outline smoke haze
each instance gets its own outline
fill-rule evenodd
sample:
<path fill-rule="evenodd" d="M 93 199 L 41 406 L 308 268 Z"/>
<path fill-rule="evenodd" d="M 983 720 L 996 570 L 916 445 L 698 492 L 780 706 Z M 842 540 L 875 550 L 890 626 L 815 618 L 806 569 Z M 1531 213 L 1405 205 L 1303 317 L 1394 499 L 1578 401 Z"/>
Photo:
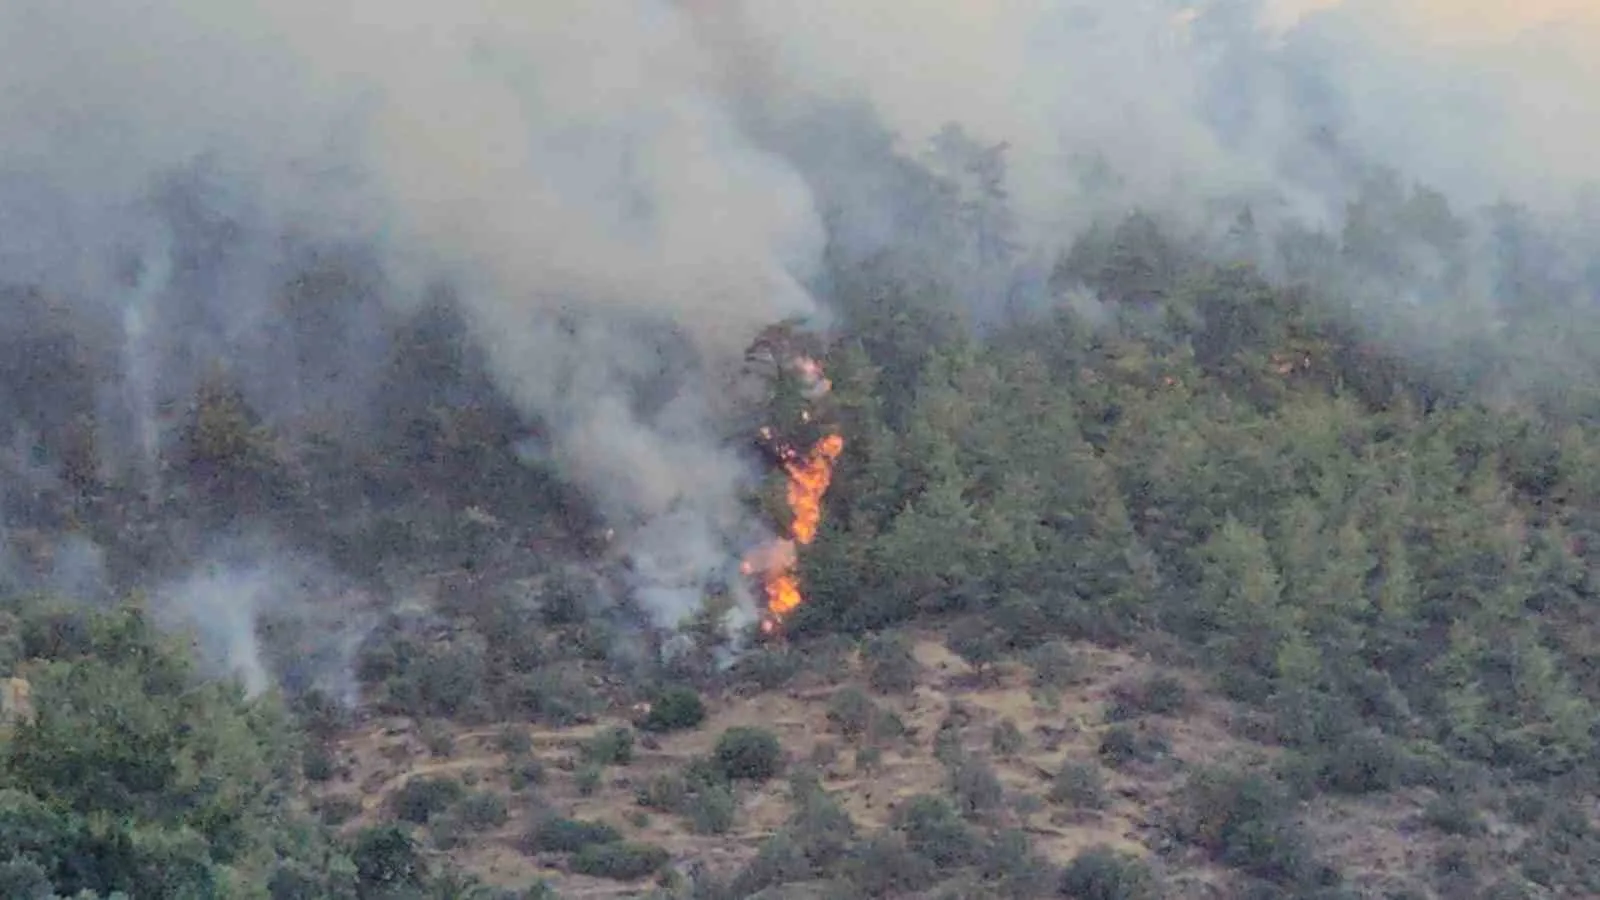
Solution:
<path fill-rule="evenodd" d="M 1033 0 L 812 0 L 523 0 L 168 1 L 158 5 L 12 0 L 0 15 L 0 279 L 65 299 L 78 348 L 107 372 L 84 389 L 105 431 L 98 466 L 154 480 L 173 417 L 209 368 L 222 364 L 273 427 L 367 428 L 391 322 L 447 288 L 499 389 L 549 436 L 548 459 L 592 498 L 634 558 L 635 592 L 661 625 L 677 624 L 756 531 L 738 502 L 749 473 L 718 431 L 723 379 L 757 329 L 788 316 L 821 314 L 811 293 L 824 247 L 861 257 L 883 242 L 917 243 L 933 231 L 887 149 L 937 164 L 930 142 L 953 122 L 981 146 L 1007 143 L 1005 185 L 1024 257 L 1048 260 L 1098 216 L 1140 206 L 1206 230 L 1220 201 L 1251 202 L 1261 220 L 1334 227 L 1360 189 L 1360 165 L 1389 164 L 1471 208 L 1509 198 L 1562 217 L 1600 176 L 1600 13 L 1572 2 L 1216 2 Z M 285 592 L 252 587 L 221 612 L 200 596 L 261 581 L 257 562 L 240 562 L 182 582 L 169 593 L 234 637 Z M 329 257 L 361 275 L 286 315 L 281 295 L 301 270 Z M 3 411 L 37 429 L 48 404 L 16 402 Z M 231 637 L 212 637 L 247 672 L 254 657 Z M 1110 163 L 1114 179 L 1091 180 L 1095 159 Z M 833 113 L 864 104 L 865 118 Z"/>

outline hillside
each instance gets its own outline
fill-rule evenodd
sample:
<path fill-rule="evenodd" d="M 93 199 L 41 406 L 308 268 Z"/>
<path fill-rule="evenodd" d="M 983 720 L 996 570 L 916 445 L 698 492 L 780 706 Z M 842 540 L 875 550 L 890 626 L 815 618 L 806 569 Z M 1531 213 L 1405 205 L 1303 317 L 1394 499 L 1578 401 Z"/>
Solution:
<path fill-rule="evenodd" d="M 752 428 L 782 448 L 843 435 L 814 541 L 798 548 L 803 603 L 783 622 L 785 638 L 721 673 L 710 650 L 642 667 L 621 619 L 577 611 L 570 582 L 441 588 L 435 625 L 403 627 L 364 669 L 369 703 L 425 723 L 339 732 L 329 749 L 349 770 L 330 790 L 362 799 L 351 829 L 383 822 L 410 770 L 469 776 L 507 803 L 482 835 L 463 836 L 453 786 L 437 787 L 444 818 L 416 832 L 433 853 L 500 883 L 542 877 L 563 895 L 650 891 L 649 879 L 608 883 L 580 873 L 611 864 L 677 873 L 658 889 L 709 898 L 775 890 L 821 896 L 1526 896 L 1584 896 L 1595 889 L 1594 618 L 1591 556 L 1597 444 L 1580 395 L 1526 392 L 1515 406 L 1498 399 L 1493 359 L 1454 369 L 1351 324 L 1322 289 L 1274 287 L 1247 266 L 1208 264 L 1177 249 L 1137 215 L 1065 256 L 1056 278 L 1093 287 L 1109 320 L 1069 304 L 980 330 L 963 322 L 930 291 L 900 291 L 892 268 L 856 271 L 839 301 L 844 320 L 821 360 L 833 389 L 823 397 L 778 370 Z M 737 726 L 770 734 L 783 771 L 758 785 L 716 774 L 717 740 Z M 645 861 L 543 851 L 536 835 L 553 818 L 603 822 Z M 691 730 L 650 737 L 632 724 L 640 706 L 676 684 L 704 695 L 710 717 Z M 526 722 L 541 777 L 516 790 L 506 779 L 508 724 Z M 631 762 L 602 767 L 584 747 L 612 728 L 633 728 Z M 796 500 L 777 470 L 756 505 L 783 528 Z M 913 646 L 918 665 L 894 662 L 900 641 Z"/>
<path fill-rule="evenodd" d="M 1004 897 L 1055 895 L 1065 870 L 1081 897 L 1230 897 L 1264 889 L 1245 873 L 1328 883 L 1316 896 L 1521 896 L 1491 874 L 1539 851 L 1541 836 L 1523 795 L 1479 795 L 1469 804 L 1428 775 L 1383 770 L 1381 755 L 1349 761 L 1343 773 L 1312 773 L 1263 734 L 1261 716 L 1214 695 L 1194 673 L 1161 665 L 1144 653 L 1065 643 L 1047 645 L 1034 662 L 1007 661 L 976 669 L 951 651 L 943 634 L 895 634 L 915 660 L 899 684 L 847 644 L 790 648 L 761 665 L 788 678 L 733 679 L 708 698 L 708 716 L 692 729 L 657 735 L 637 730 L 639 711 L 622 705 L 574 727 L 455 728 L 398 717 L 355 729 L 336 741 L 337 775 L 315 793 L 318 808 L 349 832 L 401 817 L 422 823 L 423 853 L 505 886 L 537 884 L 558 897 L 625 897 L 669 890 L 693 897 L 899 896 Z M 556 820 L 603 826 L 608 839 L 661 849 L 660 868 L 614 878 L 587 874 L 551 835 Z M 782 754 L 774 775 L 726 781 L 715 772 L 719 736 L 745 728 L 773 735 Z M 1312 802 L 1294 804 L 1290 791 L 1318 792 L 1317 781 L 1342 785 Z M 617 732 L 628 734 L 631 753 L 611 754 Z"/>
<path fill-rule="evenodd" d="M 822 665 L 808 664 L 783 685 L 734 682 L 710 701 L 707 718 L 692 730 L 639 736 L 629 759 L 607 764 L 587 786 L 594 746 L 615 729 L 636 727 L 629 709 L 609 711 L 593 723 L 559 730 L 508 725 L 474 730 L 433 730 L 404 719 L 385 722 L 339 740 L 340 775 L 318 797 L 323 808 L 359 810 L 344 825 L 352 829 L 391 818 L 413 780 L 448 779 L 510 799 L 507 819 L 463 840 L 466 798 L 429 818 L 434 851 L 494 882 L 516 884 L 541 879 L 561 897 L 632 896 L 641 887 L 573 873 L 565 854 L 538 851 L 537 826 L 551 817 L 605 823 L 627 840 L 659 846 L 670 854 L 673 882 L 699 879 L 697 897 L 739 884 L 742 891 L 778 886 L 782 870 L 763 871 L 780 833 L 792 834 L 808 805 L 829 804 L 842 815 L 825 826 L 835 840 L 898 834 L 907 810 L 932 797 L 966 810 L 971 824 L 970 848 L 952 836 L 950 852 L 977 852 L 983 839 L 1003 842 L 990 850 L 1020 854 L 1013 860 L 992 859 L 1015 884 L 1049 879 L 1045 865 L 1065 866 L 1087 849 L 1105 847 L 1143 859 L 1170 842 L 1168 818 L 1188 770 L 1217 763 L 1268 765 L 1273 752 L 1233 735 L 1239 713 L 1131 656 L 1092 647 L 1052 646 L 1048 668 L 1009 663 L 978 674 L 932 635 L 906 636 L 917 666 L 909 689 L 876 690 L 856 651 L 836 644 Z M 700 788 L 718 799 L 660 800 L 661 786 L 694 778 L 695 767 L 715 757 L 717 737 L 731 729 L 758 729 L 775 735 L 783 751 L 779 776 Z M 1223 884 L 1227 879 L 1197 854 L 1180 852 L 1161 868 L 1174 885 Z M 963 861 L 917 876 L 927 882 L 980 878 Z M 1152 681 L 1167 694 L 1150 702 L 1161 715 L 1134 708 L 1107 716 L 1107 710 L 1135 701 Z M 833 874 L 819 868 L 803 883 L 819 891 L 818 880 Z M 532 784 L 518 776 L 535 765 L 542 775 Z M 1117 749 L 1125 734 L 1136 736 L 1133 752 Z"/>
<path fill-rule="evenodd" d="M 1211 262 L 1139 215 L 1088 235 L 1059 261 L 1049 303 L 974 322 L 948 285 L 909 278 L 906 260 L 882 259 L 835 271 L 837 320 L 827 333 L 781 322 L 729 398 L 728 446 L 769 478 L 736 501 L 780 540 L 727 550 L 726 569 L 747 575 L 711 578 L 695 612 L 669 634 L 642 595 L 624 521 L 609 521 L 538 447 L 540 429 L 507 406 L 446 300 L 414 312 L 385 371 L 381 428 L 352 437 L 274 429 L 218 371 L 179 418 L 159 497 L 87 469 L 9 497 L 16 530 L 0 647 L 12 697 L 0 782 L 0 896 L 393 899 L 529 896 L 796 897 L 1585 897 L 1600 892 L 1594 550 L 1600 546 L 1600 449 L 1589 375 L 1541 385 L 1512 363 L 1571 310 L 1519 306 L 1501 342 L 1462 358 L 1360 319 L 1343 282 L 1276 282 L 1248 264 Z M 74 595 L 67 577 L 84 544 L 102 548 L 107 571 L 187 573 L 181 592 Z M 769 633 L 727 624 L 737 576 L 768 592 Z M 1361 272 L 1354 232 L 1312 267 Z M 220 537 L 244 547 L 218 562 L 198 550 Z M 44 449 L 68 449 L 85 436 L 63 425 Z M 88 367 L 49 356 L 84 381 Z"/>

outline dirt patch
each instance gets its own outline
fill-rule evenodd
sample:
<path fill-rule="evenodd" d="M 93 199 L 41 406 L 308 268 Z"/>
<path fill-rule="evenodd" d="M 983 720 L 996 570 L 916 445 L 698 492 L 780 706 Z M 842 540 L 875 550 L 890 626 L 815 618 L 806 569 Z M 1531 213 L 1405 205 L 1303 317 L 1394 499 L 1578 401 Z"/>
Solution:
<path fill-rule="evenodd" d="M 494 884 L 523 885 L 543 876 L 565 897 L 610 897 L 637 893 L 641 888 L 562 873 L 556 859 L 524 854 L 521 839 L 540 817 L 552 814 L 607 823 L 628 838 L 664 847 L 681 870 L 696 864 L 724 875 L 738 870 L 790 816 L 794 809 L 787 780 L 737 787 L 734 826 L 724 835 L 696 834 L 680 816 L 645 810 L 637 800 L 641 786 L 711 753 L 718 737 L 730 727 L 759 727 L 777 734 L 791 766 L 814 765 L 824 786 L 864 832 L 886 825 L 903 802 L 919 794 L 947 795 L 951 773 L 937 756 L 942 724 L 959 721 L 959 747 L 991 766 L 1007 797 L 996 821 L 1028 831 L 1040 853 L 1060 865 L 1095 844 L 1147 856 L 1157 816 L 1182 781 L 1183 762 L 1261 755 L 1232 734 L 1228 704 L 1201 698 L 1177 718 L 1156 716 L 1139 726 L 1159 728 L 1171 746 L 1173 760 L 1163 768 L 1116 770 L 1100 765 L 1099 746 L 1108 727 L 1103 711 L 1120 683 L 1150 674 L 1150 664 L 1130 654 L 1086 645 L 1072 646 L 1075 683 L 1052 690 L 1038 688 L 1031 668 L 1012 661 L 980 676 L 930 632 L 910 635 L 922 678 L 909 695 L 885 696 L 871 693 L 853 653 L 824 677 L 796 678 L 787 689 L 764 692 L 745 690 L 707 697 L 708 718 L 701 728 L 637 741 L 630 763 L 604 769 L 598 782 L 580 791 L 583 743 L 604 729 L 629 723 L 631 710 L 620 704 L 593 723 L 566 729 L 528 729 L 531 754 L 547 775 L 542 783 L 514 789 L 508 775 L 513 759 L 499 748 L 501 727 L 453 731 L 448 758 L 430 757 L 418 722 L 383 721 L 344 738 L 337 749 L 349 776 L 323 793 L 357 800 L 361 811 L 347 827 L 365 826 L 386 817 L 390 798 L 412 778 L 448 775 L 507 798 L 510 816 L 503 826 L 464 838 L 460 846 L 440 852 Z M 836 691 L 859 689 L 904 726 L 903 736 L 878 740 L 844 737 L 828 719 L 829 704 Z M 1104 780 L 1105 802 L 1100 809 L 1073 809 L 1050 798 L 1054 776 L 1068 762 L 1094 767 Z M 1198 886 L 1218 880 L 1202 868 L 1189 874 Z"/>

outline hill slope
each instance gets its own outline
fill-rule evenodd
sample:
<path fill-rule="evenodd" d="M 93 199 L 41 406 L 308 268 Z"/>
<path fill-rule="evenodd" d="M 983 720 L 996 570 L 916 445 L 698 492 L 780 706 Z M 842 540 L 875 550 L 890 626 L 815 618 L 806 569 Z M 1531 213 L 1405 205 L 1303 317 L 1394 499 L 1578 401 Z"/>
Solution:
<path fill-rule="evenodd" d="M 639 897 L 659 882 L 711 898 L 799 884 L 804 895 L 1054 896 L 1065 872 L 1092 872 L 1100 850 L 1126 855 L 1119 888 L 1083 896 L 1139 896 L 1140 874 L 1165 896 L 1235 896 L 1255 881 L 1240 868 L 1282 882 L 1343 879 L 1348 896 L 1450 896 L 1470 875 L 1439 881 L 1438 871 L 1508 861 L 1505 851 L 1526 838 L 1525 829 L 1497 819 L 1465 826 L 1449 817 L 1449 795 L 1419 783 L 1363 796 L 1327 796 L 1299 808 L 1258 805 L 1296 764 L 1282 748 L 1250 738 L 1263 727 L 1252 712 L 1207 691 L 1195 674 L 1162 666 L 1145 655 L 1082 644 L 1052 644 L 1028 661 L 1003 661 L 978 671 L 951 651 L 940 634 L 899 634 L 915 660 L 895 684 L 893 646 L 879 642 L 877 662 L 838 642 L 776 651 L 763 665 L 798 668 L 781 687 L 733 680 L 709 697 L 707 718 L 693 729 L 656 735 L 634 731 L 639 712 L 620 703 L 585 724 L 555 729 L 513 725 L 460 730 L 398 718 L 355 730 L 337 743 L 342 773 L 319 792 L 321 807 L 353 813 L 344 826 L 353 830 L 417 811 L 422 783 L 441 798 L 426 817 L 430 851 L 507 887 L 542 882 L 559 897 Z M 563 819 L 604 824 L 613 839 L 662 848 L 667 863 L 648 877 L 613 879 L 576 872 L 572 854 L 540 833 Z M 726 782 L 713 772 L 719 736 L 744 728 L 770 733 L 781 747 L 784 777 Z M 837 860 L 786 866 L 780 858 L 793 841 L 843 841 Z M 635 736 L 625 762 L 596 763 L 616 728 Z M 473 818 L 484 793 L 507 799 L 504 817 Z M 818 803 L 826 803 L 838 818 L 816 822 Z M 1324 866 L 1326 873 L 1289 871 L 1295 866 Z M 1250 828 L 1280 830 L 1270 841 Z"/>

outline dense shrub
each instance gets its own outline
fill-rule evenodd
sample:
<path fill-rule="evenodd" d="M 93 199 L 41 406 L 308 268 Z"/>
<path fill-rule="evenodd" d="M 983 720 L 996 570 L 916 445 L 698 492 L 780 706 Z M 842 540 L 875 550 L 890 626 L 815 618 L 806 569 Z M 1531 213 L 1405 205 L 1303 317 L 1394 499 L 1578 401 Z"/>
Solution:
<path fill-rule="evenodd" d="M 868 684 L 876 691 L 887 694 L 907 694 L 915 688 L 920 670 L 909 642 L 902 634 L 890 633 L 873 636 L 866 641 L 862 650 L 862 659 L 867 671 Z"/>
<path fill-rule="evenodd" d="M 784 764 L 783 749 L 776 735 L 762 728 L 737 727 L 728 730 L 719 737 L 713 753 L 718 770 L 728 779 L 768 780 L 781 772 Z"/>
<path fill-rule="evenodd" d="M 635 793 L 636 802 L 643 807 L 661 812 L 676 813 L 684 809 L 690 790 L 686 779 L 682 774 L 675 772 L 666 772 L 655 775 L 636 788 Z"/>
<path fill-rule="evenodd" d="M 1032 683 L 1035 688 L 1043 690 L 1059 690 L 1073 684 L 1081 675 L 1079 663 L 1070 646 L 1062 641 L 1050 641 L 1034 648 L 1028 652 L 1026 660 L 1032 671 Z"/>
<path fill-rule="evenodd" d="M 302 773 L 309 781 L 322 782 L 330 780 L 336 773 L 336 760 L 332 751 L 326 744 L 319 742 L 310 742 L 304 748 L 302 754 Z"/>
<path fill-rule="evenodd" d="M 868 732 L 879 710 L 872 700 L 857 688 L 847 687 L 834 692 L 829 701 L 826 714 L 829 722 L 840 734 L 848 738 L 860 737 Z"/>
<path fill-rule="evenodd" d="M 941 874 L 933 861 L 912 849 L 902 834 L 880 832 L 872 835 L 854 847 L 844 866 L 846 879 L 859 891 L 869 897 L 893 896 L 923 890 L 938 882 Z"/>
<path fill-rule="evenodd" d="M 1000 659 L 1005 645 L 1004 636 L 983 619 L 964 619 L 949 630 L 945 640 L 947 648 L 961 658 L 980 676 L 987 674 L 990 667 Z"/>
<path fill-rule="evenodd" d="M 603 767 L 593 763 L 586 763 L 578 767 L 574 775 L 574 784 L 579 795 L 583 797 L 589 797 L 597 793 L 602 784 L 604 773 Z"/>
<path fill-rule="evenodd" d="M 352 857 L 360 884 L 375 895 L 381 890 L 394 890 L 420 886 L 426 879 L 428 870 L 412 837 L 399 827 L 390 825 L 363 830 L 355 839 Z"/>
<path fill-rule="evenodd" d="M 1016 722 L 1009 717 L 998 722 L 991 732 L 991 749 L 997 756 L 1006 757 L 1014 756 L 1022 751 L 1026 745 L 1026 739 Z"/>
<path fill-rule="evenodd" d="M 505 690 L 506 698 L 502 705 L 509 712 L 524 715 L 534 721 L 553 727 L 567 727 L 591 718 L 602 705 L 601 700 L 578 673 L 566 667 L 552 666 L 509 678 Z"/>
<path fill-rule="evenodd" d="M 464 795 L 465 789 L 457 779 L 447 777 L 419 776 L 410 779 L 392 795 L 391 802 L 396 816 L 404 821 L 419 824 L 426 824 L 432 816 L 450 807 Z"/>
<path fill-rule="evenodd" d="M 599 766 L 615 765 L 624 766 L 629 764 L 633 757 L 634 737 L 632 731 L 625 727 L 617 726 L 606 729 L 588 740 L 583 747 L 583 756 L 589 762 Z"/>
<path fill-rule="evenodd" d="M 911 849 L 941 868 L 948 869 L 970 864 L 976 857 L 978 845 L 974 836 L 953 806 L 943 798 L 929 795 L 919 795 L 911 798 L 895 812 L 892 823 L 894 829 L 902 833 Z"/>
<path fill-rule="evenodd" d="M 1102 738 L 1098 751 L 1100 758 L 1109 766 L 1116 768 L 1136 762 L 1147 763 L 1155 760 L 1167 752 L 1169 748 L 1165 738 L 1159 731 L 1119 724 L 1107 729 Z"/>
<path fill-rule="evenodd" d="M 542 761 L 532 756 L 514 756 L 507 761 L 506 774 L 510 788 L 515 791 L 520 791 L 532 786 L 544 784 L 548 778 L 548 774 Z"/>
<path fill-rule="evenodd" d="M 502 826 L 508 821 L 509 813 L 507 801 L 500 794 L 489 791 L 476 791 L 462 800 L 457 811 L 462 824 L 469 829 L 478 830 L 488 830 Z"/>
<path fill-rule="evenodd" d="M 571 870 L 579 874 L 621 881 L 636 881 L 653 875 L 669 862 L 670 856 L 666 850 L 654 845 L 631 842 L 591 843 L 579 850 L 572 858 Z"/>
<path fill-rule="evenodd" d="M 705 720 L 706 713 L 703 703 L 697 693 L 687 687 L 671 687 L 658 694 L 651 702 L 649 711 L 635 724 L 642 730 L 659 733 L 697 728 Z"/>
<path fill-rule="evenodd" d="M 685 804 L 685 811 L 693 831 L 700 834 L 722 834 L 728 832 L 733 826 L 737 809 L 737 801 L 732 789 L 723 785 L 712 785 L 701 788 L 688 798 Z"/>
<path fill-rule="evenodd" d="M 1097 765 L 1070 761 L 1064 763 L 1053 779 L 1050 795 L 1051 801 L 1084 809 L 1096 810 L 1104 808 L 1107 802 L 1104 776 Z"/>
<path fill-rule="evenodd" d="M 1155 881 L 1148 864 L 1137 858 L 1113 850 L 1105 846 L 1097 846 L 1081 852 L 1068 865 L 1062 875 L 1060 894 L 1073 900 L 1152 900 L 1157 896 Z"/>
<path fill-rule="evenodd" d="M 1118 686 L 1114 691 L 1114 703 L 1106 710 L 1106 717 L 1110 722 L 1134 718 L 1144 714 L 1171 715 L 1181 713 L 1190 703 L 1187 687 L 1181 680 L 1169 674 L 1161 673 L 1135 684 Z"/>
<path fill-rule="evenodd" d="M 959 812 L 969 818 L 982 816 L 999 808 L 1004 800 L 1004 789 L 992 766 L 981 758 L 963 755 L 950 766 L 949 779 L 949 790 Z"/>
<path fill-rule="evenodd" d="M 515 725 L 505 725 L 495 737 L 495 746 L 498 751 L 514 758 L 528 755 L 532 751 L 533 743 L 532 737 L 527 728 Z"/>
<path fill-rule="evenodd" d="M 531 852 L 573 853 L 591 845 L 610 843 L 620 841 L 622 836 L 618 830 L 604 823 L 557 817 L 546 817 L 537 822 L 526 837 L 525 846 Z"/>
<path fill-rule="evenodd" d="M 1186 788 L 1184 806 L 1173 826 L 1178 837 L 1202 847 L 1217 861 L 1279 884 L 1301 884 L 1315 872 L 1307 836 L 1287 814 L 1293 806 L 1282 787 L 1259 776 L 1219 770 L 1203 770 L 1192 775 Z"/>

